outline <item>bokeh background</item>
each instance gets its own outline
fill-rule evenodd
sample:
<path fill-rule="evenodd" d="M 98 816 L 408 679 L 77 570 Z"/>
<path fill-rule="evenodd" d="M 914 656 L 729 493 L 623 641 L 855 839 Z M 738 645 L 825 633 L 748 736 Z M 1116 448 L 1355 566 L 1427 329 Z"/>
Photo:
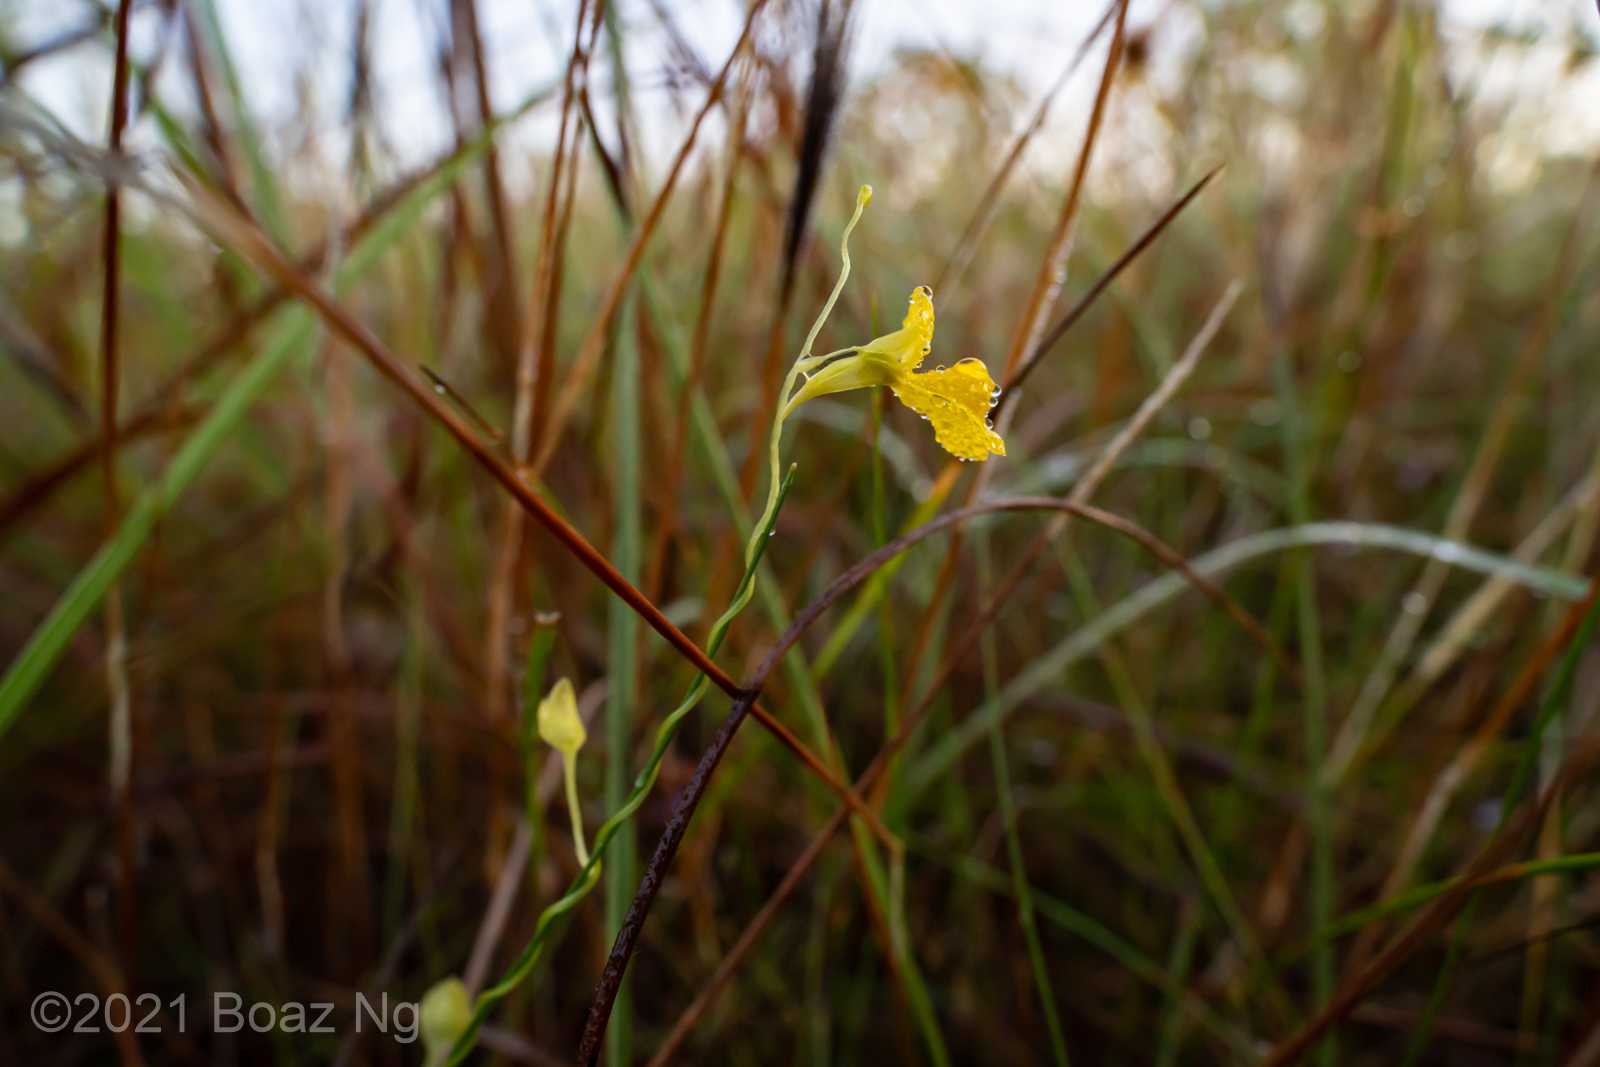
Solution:
<path fill-rule="evenodd" d="M 354 1029 L 356 996 L 413 1002 L 453 975 L 474 995 L 515 974 L 485 1014 L 472 1062 L 571 1063 L 618 923 L 676 806 L 700 798 L 643 932 L 602 1052 L 607 1063 L 1600 1063 L 1600 798 L 1593 774 L 1600 679 L 1590 599 L 1600 518 L 1600 11 L 1584 0 L 1140 0 L 1130 3 L 653 0 L 11 1 L 0 7 L 0 913 L 0 1059 L 44 1063 L 423 1063 L 446 1046 Z M 929 536 L 822 611 L 763 683 L 763 703 L 792 739 L 746 720 L 701 796 L 690 779 L 731 700 L 713 688 L 685 718 L 592 890 L 540 934 L 540 917 L 581 873 L 557 755 L 536 737 L 534 707 L 557 678 L 571 678 L 590 732 L 575 777 L 589 839 L 622 802 L 694 671 L 444 430 L 444 412 L 702 647 L 741 582 L 740 549 L 767 494 L 766 442 L 781 381 L 838 278 L 840 237 L 863 183 L 875 192 L 851 239 L 852 271 L 815 349 L 830 352 L 896 330 L 911 289 L 931 285 L 938 320 L 927 368 L 976 357 L 1007 390 L 995 413 L 1007 455 L 958 465 L 888 389 L 842 392 L 798 407 L 781 438 L 796 471 L 747 607 L 715 658 L 735 681 L 752 675 L 792 618 L 888 540 L 965 506 L 1014 503 Z M 215 991 L 252 1003 L 331 1002 L 333 1034 L 212 1030 Z M 99 1031 L 40 1029 L 44 991 L 95 1001 Z M 872 816 L 839 821 L 836 784 L 869 771 Z M 1070 496 L 1111 513 L 1066 523 L 1013 500 Z M 114 1029 L 123 999 L 159 998 L 159 1033 Z M 425 406 L 374 370 L 383 358 L 421 386 Z"/>

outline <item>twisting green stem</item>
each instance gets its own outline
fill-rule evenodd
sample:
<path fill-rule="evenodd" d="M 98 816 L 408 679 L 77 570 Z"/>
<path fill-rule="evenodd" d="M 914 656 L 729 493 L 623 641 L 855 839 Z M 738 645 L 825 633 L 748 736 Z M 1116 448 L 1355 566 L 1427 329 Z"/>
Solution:
<path fill-rule="evenodd" d="M 863 185 L 858 195 L 856 207 L 843 232 L 840 248 L 842 263 L 841 272 L 835 286 L 809 331 L 799 356 L 787 375 L 778 398 L 778 409 L 771 429 L 769 492 L 765 510 L 747 545 L 745 556 L 747 567 L 752 567 L 758 548 L 758 539 L 764 536 L 761 532 L 777 505 L 779 490 L 779 449 L 783 425 L 789 410 L 788 399 L 800 374 L 820 361 L 812 355 L 812 347 L 823 325 L 830 314 L 850 274 L 851 264 L 848 249 L 849 237 L 871 197 L 871 186 Z M 749 590 L 742 593 L 745 602 L 750 596 Z M 737 608 L 743 608 L 743 602 L 736 600 Z M 846 349 L 829 355 L 837 355 L 850 350 Z"/>
<path fill-rule="evenodd" d="M 448 1062 L 451 1067 L 462 1062 L 475 1046 L 477 1036 L 493 1004 L 519 986 L 533 969 L 556 922 L 582 900 L 600 880 L 603 854 L 623 824 L 637 812 L 655 783 L 661 763 L 683 717 L 698 703 L 708 684 L 705 674 L 697 672 L 680 704 L 663 721 L 657 731 L 655 747 L 622 806 L 600 827 L 588 858 L 580 857 L 581 869 L 566 893 L 541 913 L 530 940 L 499 981 L 479 995 L 470 1024 L 453 1047 Z M 778 488 L 772 504 L 751 541 L 755 549 L 731 606 L 714 624 L 707 645 L 707 655 L 714 658 L 738 610 L 749 601 L 758 564 L 795 475 L 792 465 Z M 574 813 L 576 843 L 582 848 L 581 827 L 577 826 L 575 790 L 569 775 L 568 797 Z"/>

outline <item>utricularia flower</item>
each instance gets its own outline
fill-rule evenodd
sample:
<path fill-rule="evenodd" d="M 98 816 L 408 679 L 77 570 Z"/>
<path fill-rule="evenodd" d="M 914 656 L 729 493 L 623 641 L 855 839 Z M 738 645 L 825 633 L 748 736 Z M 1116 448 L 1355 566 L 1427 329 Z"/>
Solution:
<path fill-rule="evenodd" d="M 812 346 L 851 273 L 848 238 L 872 196 L 871 186 L 861 186 L 856 207 L 840 238 L 841 272 L 834 289 L 815 320 L 781 390 L 769 444 L 771 471 L 765 512 L 754 528 L 744 554 L 747 565 L 754 560 L 759 537 L 777 504 L 779 488 L 779 444 L 785 419 L 798 405 L 815 396 L 873 386 L 889 386 L 901 401 L 932 423 L 938 443 L 962 460 L 984 461 L 992 454 L 1005 455 L 1005 444 L 987 418 L 1000 393 L 981 360 L 963 359 L 952 367 L 917 373 L 931 348 L 935 320 L 931 289 L 925 286 L 914 289 L 902 328 L 862 345 L 813 356 Z"/>
<path fill-rule="evenodd" d="M 923 285 L 913 291 L 901 329 L 839 355 L 810 374 L 802 387 L 790 398 L 784 410 L 785 414 L 806 400 L 831 393 L 872 386 L 888 386 L 901 401 L 932 424 L 939 444 L 962 460 L 984 461 L 992 454 L 1005 455 L 1005 443 L 986 417 L 1001 393 L 980 359 L 965 359 L 948 368 L 940 366 L 930 372 L 916 373 L 931 349 L 935 323 L 931 289 Z"/>
<path fill-rule="evenodd" d="M 537 726 L 540 738 L 563 754 L 566 797 L 573 829 L 574 846 L 580 865 L 588 865 L 588 853 L 583 831 L 576 781 L 576 755 L 586 741 L 586 730 L 579 715 L 573 686 L 569 679 L 561 678 L 539 704 L 536 715 Z"/>

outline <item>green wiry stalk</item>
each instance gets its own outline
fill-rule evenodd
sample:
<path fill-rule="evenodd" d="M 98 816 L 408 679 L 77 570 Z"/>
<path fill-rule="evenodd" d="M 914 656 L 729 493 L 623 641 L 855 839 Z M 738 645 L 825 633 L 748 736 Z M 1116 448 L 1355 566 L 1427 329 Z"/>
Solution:
<path fill-rule="evenodd" d="M 640 433 L 639 364 L 634 297 L 628 296 L 619 312 L 611 385 L 611 421 L 614 450 L 614 527 L 611 562 L 628 582 L 638 583 L 641 567 Z M 605 781 L 606 810 L 611 817 L 620 813 L 627 800 L 627 757 L 637 689 L 638 616 L 630 607 L 613 598 L 609 615 L 608 698 L 606 713 L 607 759 Z M 636 834 L 632 820 L 622 823 L 606 854 L 606 918 L 608 938 L 616 936 L 631 901 L 636 883 Z M 617 997 L 608 1034 L 607 1059 L 615 1067 L 627 1067 L 631 1062 L 631 984 L 625 978 Z"/>
<path fill-rule="evenodd" d="M 1157 1067 L 1175 1067 L 1182 1043 L 1185 1020 L 1180 992 L 1189 972 L 1198 935 L 1201 928 L 1201 910 L 1194 896 L 1186 896 L 1181 904 L 1177 932 L 1174 938 L 1167 968 L 1167 972 L 1173 984 L 1165 993 L 1166 1006 L 1156 1061 Z"/>
<path fill-rule="evenodd" d="M 1313 560 L 1303 549 L 1291 558 L 1294 569 L 1300 659 L 1303 679 L 1304 760 L 1306 769 L 1307 819 L 1311 841 L 1311 880 L 1310 909 L 1313 928 L 1325 927 L 1332 919 L 1334 884 L 1329 782 L 1320 771 L 1326 755 L 1327 716 L 1320 616 L 1318 610 Z M 1310 521 L 1309 491 L 1313 432 L 1307 429 L 1296 394 L 1289 352 L 1281 350 L 1275 356 L 1274 369 L 1281 420 L 1281 438 L 1289 490 L 1289 518 L 1300 525 Z M 1312 960 L 1313 1009 L 1320 1009 L 1333 994 L 1335 964 L 1332 944 L 1322 944 L 1314 950 Z M 1323 1067 L 1333 1067 L 1339 1057 L 1336 1031 L 1320 1044 L 1316 1058 Z"/>
<path fill-rule="evenodd" d="M 1067 1067 L 1069 1058 L 1050 977 L 1036 925 L 1032 895 L 1027 875 L 1012 791 L 1010 768 L 998 708 L 992 699 L 1000 688 L 998 657 L 993 627 L 988 627 L 982 635 L 981 646 L 985 691 L 990 703 L 988 730 L 997 797 L 1010 867 L 1013 889 L 1035 984 L 1048 1027 L 1054 1059 L 1059 1067 Z M 979 527 L 973 534 L 978 563 L 981 598 L 986 601 L 993 586 L 993 563 L 988 529 Z"/>

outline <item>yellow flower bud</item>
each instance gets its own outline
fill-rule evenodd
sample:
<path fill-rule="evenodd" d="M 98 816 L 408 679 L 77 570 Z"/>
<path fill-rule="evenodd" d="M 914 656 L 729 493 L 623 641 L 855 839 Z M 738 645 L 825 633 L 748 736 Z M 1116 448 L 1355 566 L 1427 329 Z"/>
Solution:
<path fill-rule="evenodd" d="M 540 703 L 537 710 L 537 725 L 540 738 L 569 757 L 576 754 L 586 741 L 586 731 L 579 715 L 573 687 L 569 679 L 563 678 L 555 684 L 547 695 Z"/>
<path fill-rule="evenodd" d="M 426 1052 L 426 1064 L 430 1067 L 445 1064 L 456 1042 L 469 1026 L 473 1012 L 470 995 L 460 979 L 452 976 L 442 980 L 428 989 L 420 1001 L 420 1027 Z"/>

